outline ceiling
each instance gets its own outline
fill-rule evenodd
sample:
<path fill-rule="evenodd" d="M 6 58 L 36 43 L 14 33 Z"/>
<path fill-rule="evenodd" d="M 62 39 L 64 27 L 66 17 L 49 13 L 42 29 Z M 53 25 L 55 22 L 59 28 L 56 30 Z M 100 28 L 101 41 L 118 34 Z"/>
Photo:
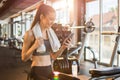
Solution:
<path fill-rule="evenodd" d="M 0 20 L 3 20 L 13 15 L 14 14 L 15 14 L 33 5 L 43 0 L 0 0 Z M 86 2 L 95 1 L 93 0 L 86 0 Z"/>
<path fill-rule="evenodd" d="M 84 0 L 87 2 L 96 1 L 94 0 Z"/>
<path fill-rule="evenodd" d="M 42 0 L 0 0 L 0 20 L 3 20 L 9 17 L 9 16 L 13 16 L 12 15 L 17 13 L 25 9 L 26 8 L 27 8 L 35 4 L 40 1 Z"/>

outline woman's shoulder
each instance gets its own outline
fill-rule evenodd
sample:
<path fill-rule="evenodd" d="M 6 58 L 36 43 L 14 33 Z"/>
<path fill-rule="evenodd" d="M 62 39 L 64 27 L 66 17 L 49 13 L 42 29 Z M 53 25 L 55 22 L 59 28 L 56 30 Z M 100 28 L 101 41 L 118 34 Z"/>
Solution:
<path fill-rule="evenodd" d="M 24 37 L 31 40 L 35 40 L 34 39 L 33 31 L 30 29 L 31 30 L 27 30 L 25 33 L 25 36 Z"/>
<path fill-rule="evenodd" d="M 33 31 L 32 30 L 28 30 L 25 32 L 25 36 L 32 37 L 33 35 Z"/>

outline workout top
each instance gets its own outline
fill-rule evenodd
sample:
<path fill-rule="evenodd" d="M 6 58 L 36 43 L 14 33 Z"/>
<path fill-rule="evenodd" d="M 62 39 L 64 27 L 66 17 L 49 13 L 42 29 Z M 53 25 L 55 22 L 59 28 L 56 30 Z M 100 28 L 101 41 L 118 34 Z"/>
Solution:
<path fill-rule="evenodd" d="M 44 43 L 46 48 L 46 52 L 40 53 L 41 52 L 36 52 L 36 49 L 33 54 L 35 56 L 45 55 L 49 55 L 49 51 L 50 53 L 52 51 L 50 43 L 48 39 L 43 41 L 45 42 Z"/>

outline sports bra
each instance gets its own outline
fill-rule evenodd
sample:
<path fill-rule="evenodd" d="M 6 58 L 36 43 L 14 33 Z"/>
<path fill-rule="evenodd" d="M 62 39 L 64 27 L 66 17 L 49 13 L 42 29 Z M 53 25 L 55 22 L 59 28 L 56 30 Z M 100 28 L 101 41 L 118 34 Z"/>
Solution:
<path fill-rule="evenodd" d="M 46 52 L 41 52 L 43 53 L 37 52 L 36 53 L 36 49 L 33 53 L 34 56 L 46 55 L 50 55 L 48 54 L 52 51 L 50 43 L 48 39 L 43 41 L 45 42 L 44 43 L 46 48 Z"/>

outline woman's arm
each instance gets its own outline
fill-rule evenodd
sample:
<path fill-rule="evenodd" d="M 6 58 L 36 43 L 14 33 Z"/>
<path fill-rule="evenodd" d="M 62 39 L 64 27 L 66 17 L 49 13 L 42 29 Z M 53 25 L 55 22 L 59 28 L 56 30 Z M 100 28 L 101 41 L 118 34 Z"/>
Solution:
<path fill-rule="evenodd" d="M 32 54 L 35 49 L 32 45 L 32 44 L 34 40 L 33 41 L 33 36 L 31 32 L 32 31 L 27 31 L 24 36 L 24 40 L 22 50 L 22 55 L 21 56 L 23 61 L 26 61 L 31 58 Z"/>
<path fill-rule="evenodd" d="M 31 57 L 33 53 L 38 47 L 44 43 L 44 42 L 42 37 L 38 37 L 36 40 L 34 37 L 32 30 L 30 30 L 26 32 L 24 37 L 24 41 L 22 49 L 22 60 L 25 61 L 26 61 L 31 58 Z"/>
<path fill-rule="evenodd" d="M 66 46 L 64 44 L 63 47 L 62 45 L 58 51 L 54 53 L 50 53 L 51 58 L 54 60 L 61 55 L 66 48 Z"/>
<path fill-rule="evenodd" d="M 56 57 L 59 57 L 63 52 L 66 48 L 70 47 L 72 39 L 70 38 L 68 38 L 62 45 L 58 51 L 54 53 L 52 53 L 50 54 L 52 59 L 54 60 L 58 58 Z"/>

